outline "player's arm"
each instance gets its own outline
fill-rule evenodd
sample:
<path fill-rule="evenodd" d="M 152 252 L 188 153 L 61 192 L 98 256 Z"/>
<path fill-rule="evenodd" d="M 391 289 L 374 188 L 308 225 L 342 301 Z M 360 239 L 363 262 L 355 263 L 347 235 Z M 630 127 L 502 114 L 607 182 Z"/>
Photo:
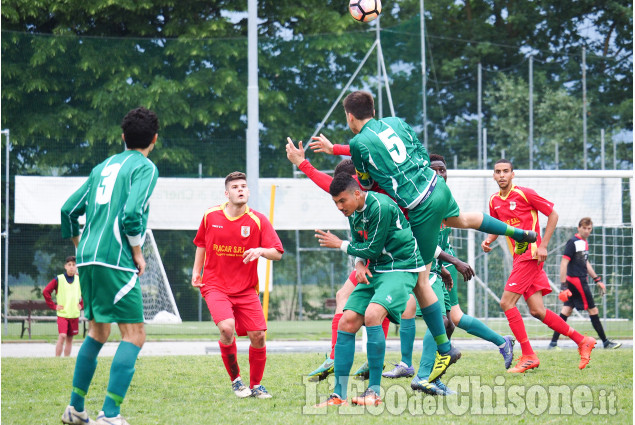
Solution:
<path fill-rule="evenodd" d="M 567 268 L 571 258 L 564 254 L 561 260 L 560 269 L 560 279 L 561 285 L 560 292 L 558 296 L 562 302 L 566 302 L 572 294 L 568 288 L 567 277 Z M 568 243 L 566 248 L 570 248 Z"/>
<path fill-rule="evenodd" d="M 333 178 L 327 174 L 316 169 L 310 162 L 305 159 L 305 152 L 301 140 L 297 148 L 296 148 L 291 139 L 287 138 L 286 150 L 288 159 L 301 171 L 319 187 L 328 193 Z"/>
<path fill-rule="evenodd" d="M 492 234 L 488 234 L 488 235 L 485 239 L 481 244 L 482 249 L 485 253 L 489 253 L 492 249 L 491 245 L 498 237 L 498 235 Z"/>
<path fill-rule="evenodd" d="M 57 277 L 49 282 L 42 292 L 42 294 L 48 307 L 54 310 L 62 310 L 64 306 L 60 306 L 52 300 L 52 292 L 57 291 L 58 285 Z"/>
<path fill-rule="evenodd" d="M 455 266 L 457 270 L 463 277 L 465 282 L 469 281 L 476 274 L 473 270 L 470 265 L 451 255 L 440 249 L 440 247 L 437 247 L 437 251 L 440 251 L 437 258 L 443 262 L 451 264 Z"/>
<path fill-rule="evenodd" d="M 279 261 L 282 257 L 282 253 L 275 248 L 267 248 L 260 247 L 256 248 L 252 248 L 245 251 L 243 255 L 243 261 L 245 264 L 249 262 L 253 261 L 259 258 L 259 257 L 263 257 L 269 260 L 275 261 Z"/>
<path fill-rule="evenodd" d="M 388 235 L 389 226 L 388 224 L 391 216 L 387 205 L 381 204 L 376 213 L 371 215 L 365 229 L 368 237 L 364 239 L 359 235 L 355 233 L 352 242 L 340 248 L 345 251 L 350 255 L 366 259 L 376 259 L 382 255 Z M 383 220 L 379 219 L 383 216 Z"/>
<path fill-rule="evenodd" d="M 600 292 L 602 296 L 606 293 L 606 287 L 602 280 L 601 276 L 598 275 L 594 270 L 590 262 L 587 259 L 587 271 L 589 275 L 594 281 L 598 286 L 600 288 Z"/>
<path fill-rule="evenodd" d="M 542 237 L 540 246 L 538 248 L 537 252 L 537 256 L 538 262 L 544 262 L 547 258 L 548 253 L 547 248 L 550 240 L 555 230 L 557 223 L 559 217 L 556 211 L 552 209 L 551 213 L 548 215 L 547 222 L 544 233 Z"/>
<path fill-rule="evenodd" d="M 62 239 L 71 238 L 76 247 L 79 240 L 79 223 L 78 218 L 85 213 L 87 199 L 90 189 L 90 178 L 83 183 L 81 187 L 72 194 L 63 205 L 61 211 L 61 223 Z"/>
<path fill-rule="evenodd" d="M 193 287 L 199 287 L 204 286 L 202 279 L 202 275 L 201 275 L 204 264 L 205 256 L 206 251 L 204 247 L 199 247 L 197 246 L 195 254 L 195 258 L 192 273 L 192 278 L 191 282 Z"/>

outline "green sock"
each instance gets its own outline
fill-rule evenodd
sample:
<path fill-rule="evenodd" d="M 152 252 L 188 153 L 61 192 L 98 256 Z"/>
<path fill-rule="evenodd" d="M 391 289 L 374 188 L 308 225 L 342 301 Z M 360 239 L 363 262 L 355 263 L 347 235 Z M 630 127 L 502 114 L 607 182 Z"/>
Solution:
<path fill-rule="evenodd" d="M 77 356 L 73 380 L 73 387 L 70 400 L 70 405 L 80 412 L 85 410 L 84 401 L 97 366 L 97 357 L 103 345 L 91 337 L 87 336 L 81 346 Z"/>
<path fill-rule="evenodd" d="M 337 341 L 335 347 L 334 370 L 335 380 L 335 384 L 333 392 L 338 395 L 343 399 L 346 399 L 347 395 L 347 386 L 351 368 L 354 360 L 355 346 L 355 334 L 338 330 Z"/>
<path fill-rule="evenodd" d="M 407 365 L 408 367 L 412 366 L 412 354 L 416 330 L 415 318 L 407 319 L 402 318 L 400 326 L 400 334 L 401 356 L 401 361 Z"/>
<path fill-rule="evenodd" d="M 468 315 L 464 314 L 461 318 L 457 326 L 470 334 L 480 337 L 480 338 L 491 342 L 497 346 L 499 346 L 505 343 L 505 341 L 503 337 L 495 332 L 478 319 Z"/>
<path fill-rule="evenodd" d="M 112 361 L 109 380 L 106 397 L 102 409 L 106 417 L 116 417 L 120 412 L 120 404 L 122 403 L 133 377 L 135 370 L 135 363 L 141 348 L 127 341 L 122 341 L 119 346 Z"/>
<path fill-rule="evenodd" d="M 385 337 L 382 326 L 379 325 L 375 326 L 366 326 L 368 340 L 367 341 L 367 356 L 369 368 L 369 388 L 373 389 L 379 396 L 380 392 L 380 387 L 384 363 L 386 344 Z"/>
<path fill-rule="evenodd" d="M 436 343 L 433 336 L 429 329 L 428 329 L 425 334 L 423 341 L 423 349 L 418 372 L 417 375 L 420 379 L 427 379 L 431 373 L 434 363 L 436 355 L 437 348 Z"/>
<path fill-rule="evenodd" d="M 523 229 L 517 228 L 509 225 L 499 220 L 494 218 L 487 214 L 483 214 L 483 220 L 478 230 L 486 233 L 500 235 L 508 236 L 515 240 L 519 241 L 523 239 L 524 233 Z"/>
<path fill-rule="evenodd" d="M 440 354 L 444 354 L 451 350 L 451 345 L 447 337 L 439 303 L 437 300 L 436 302 L 422 309 L 421 310 L 422 315 L 437 345 L 437 349 Z"/>

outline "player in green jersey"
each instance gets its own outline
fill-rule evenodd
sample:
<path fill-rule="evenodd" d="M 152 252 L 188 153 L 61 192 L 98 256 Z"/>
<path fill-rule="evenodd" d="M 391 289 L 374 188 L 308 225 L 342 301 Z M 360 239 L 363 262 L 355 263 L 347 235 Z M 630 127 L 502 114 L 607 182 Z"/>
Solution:
<path fill-rule="evenodd" d="M 353 238 L 352 242 L 343 241 L 329 232 L 315 231 L 321 246 L 340 249 L 355 257 L 356 278 L 359 283 L 349 297 L 338 326 L 338 335 L 335 350 L 335 373 L 336 381 L 333 394 L 321 406 L 345 404 L 348 379 L 354 356 L 355 334 L 364 323 L 368 336 L 367 352 L 370 373 L 368 389 L 360 396 L 352 399 L 353 404 L 374 405 L 381 403 L 380 386 L 385 350 L 385 338 L 380 325 L 387 315 L 393 323 L 399 323 L 410 293 L 416 282 L 418 272 L 425 267 L 409 224 L 398 206 L 387 196 L 379 193 L 362 191 L 354 177 L 342 174 L 335 177 L 330 187 L 330 192 L 338 209 L 349 218 L 349 224 Z M 439 316 L 440 327 L 430 322 L 430 326 L 437 339 L 448 341 Z M 447 369 L 447 365 L 439 365 L 441 375 Z M 370 260 L 367 267 L 365 260 Z"/>
<path fill-rule="evenodd" d="M 133 377 L 137 357 L 145 341 L 142 295 L 138 277 L 143 274 L 146 265 L 141 248 L 144 241 L 148 215 L 148 202 L 158 179 L 158 169 L 147 157 L 154 147 L 157 139 L 158 119 L 154 112 L 142 107 L 130 111 L 124 118 L 121 126 L 123 130 L 122 137 L 127 147 L 125 151 L 108 158 L 92 170 L 88 179 L 64 204 L 61 211 L 62 237 L 71 238 L 77 250 L 77 259 L 86 318 L 90 321 L 89 332 L 77 355 L 70 403 L 62 417 L 62 422 L 68 424 L 107 424 L 124 425 L 129 423 L 120 415 L 120 408 Z M 113 358 L 105 400 L 96 422 L 91 421 L 85 409 L 84 401 L 97 366 L 97 355 L 110 335 L 111 323 L 117 323 L 123 339 Z M 78 217 L 86 214 L 86 224 L 80 240 Z"/>

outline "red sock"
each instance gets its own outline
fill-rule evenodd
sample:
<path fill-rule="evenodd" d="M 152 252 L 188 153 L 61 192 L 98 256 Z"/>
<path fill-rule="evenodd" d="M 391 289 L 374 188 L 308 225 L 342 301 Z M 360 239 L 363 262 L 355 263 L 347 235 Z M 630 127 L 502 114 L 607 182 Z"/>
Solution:
<path fill-rule="evenodd" d="M 332 336 L 331 340 L 332 344 L 332 350 L 330 354 L 330 359 L 334 359 L 334 351 L 337 338 L 338 325 L 343 313 L 339 313 L 334 315 L 334 317 L 332 321 Z"/>
<path fill-rule="evenodd" d="M 520 343 L 523 356 L 524 355 L 531 355 L 535 354 L 528 339 L 526 331 L 522 317 L 517 308 L 513 307 L 513 308 L 508 310 L 504 312 L 507 318 L 510 328 L 516 339 Z"/>
<path fill-rule="evenodd" d="M 382 323 L 382 327 L 384 334 L 386 340 L 387 338 L 390 324 L 390 321 L 387 316 Z"/>
<path fill-rule="evenodd" d="M 220 350 L 222 359 L 231 381 L 233 381 L 239 376 L 240 372 L 239 366 L 237 360 L 237 350 L 235 337 L 231 345 L 225 345 L 219 341 Z"/>
<path fill-rule="evenodd" d="M 250 388 L 260 385 L 264 372 L 266 361 L 266 346 L 261 348 L 255 348 L 250 345 L 249 350 L 250 376 Z"/>
<path fill-rule="evenodd" d="M 576 344 L 580 344 L 584 338 L 580 333 L 576 331 L 570 326 L 560 317 L 550 310 L 546 308 L 546 313 L 543 322 L 550 328 L 555 331 L 559 333 L 567 336 L 571 338 Z"/>

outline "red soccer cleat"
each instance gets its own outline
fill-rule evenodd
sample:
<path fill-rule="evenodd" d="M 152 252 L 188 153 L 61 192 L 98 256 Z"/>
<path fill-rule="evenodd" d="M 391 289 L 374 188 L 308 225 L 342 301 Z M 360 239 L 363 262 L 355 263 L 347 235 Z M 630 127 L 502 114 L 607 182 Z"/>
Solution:
<path fill-rule="evenodd" d="M 523 373 L 529 369 L 538 368 L 540 364 L 540 362 L 536 354 L 531 355 L 523 355 L 519 358 L 518 363 L 514 367 L 507 370 L 508 373 Z"/>
<path fill-rule="evenodd" d="M 593 337 L 585 336 L 581 343 L 578 346 L 578 351 L 581 357 L 579 365 L 580 370 L 584 369 L 588 364 L 590 360 L 590 355 L 597 342 Z"/>

